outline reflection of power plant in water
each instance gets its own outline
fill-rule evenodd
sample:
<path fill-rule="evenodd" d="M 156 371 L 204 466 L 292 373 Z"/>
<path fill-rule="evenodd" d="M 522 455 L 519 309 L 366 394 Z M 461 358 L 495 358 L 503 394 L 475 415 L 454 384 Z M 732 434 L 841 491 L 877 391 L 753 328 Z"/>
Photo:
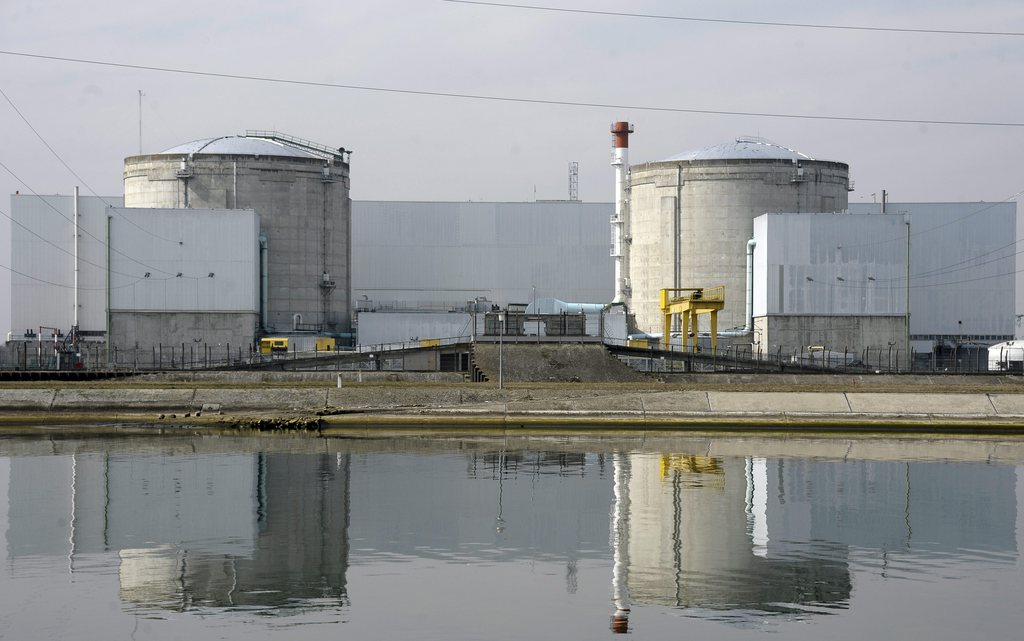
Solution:
<path fill-rule="evenodd" d="M 100 455 L 73 456 L 70 475 L 65 470 L 67 458 L 15 459 L 12 477 L 46 489 L 47 501 L 67 501 L 70 535 L 63 540 L 72 573 L 77 571 L 76 560 L 88 554 L 120 550 L 120 596 L 125 601 L 178 610 L 194 607 L 322 607 L 347 603 L 346 574 L 348 563 L 349 455 L 250 454 L 191 457 L 140 456 L 125 458 Z M 33 541 L 33 519 L 19 520 L 8 536 L 9 552 L 39 553 L 38 546 L 59 549 L 60 541 Z M 52 505 L 44 506 L 38 514 L 53 513 Z M 58 486 L 70 487 L 69 495 Z"/>
<path fill-rule="evenodd" d="M 187 608 L 193 603 L 217 607 L 308 607 L 309 601 L 325 599 L 320 605 L 342 605 L 347 602 L 346 586 L 349 467 L 347 457 L 329 455 L 299 456 L 284 454 L 257 455 L 254 537 L 251 554 L 239 556 L 221 554 L 205 549 L 204 541 L 186 541 L 179 547 L 122 551 L 121 583 L 123 599 L 155 604 L 178 601 L 178 607 Z M 154 556 L 164 572 L 154 572 Z"/>
<path fill-rule="evenodd" d="M 347 602 L 348 541 L 365 541 L 359 554 L 453 561 L 485 559 L 491 563 L 565 562 L 567 590 L 575 590 L 577 558 L 607 563 L 611 542 L 612 629 L 626 632 L 639 604 L 678 607 L 743 624 L 767 612 L 808 612 L 847 607 L 851 593 L 850 549 L 858 549 L 857 567 L 886 566 L 888 552 L 956 555 L 965 550 L 993 552 L 992 559 L 1016 559 L 1019 486 L 1016 468 L 986 461 L 947 463 L 880 460 L 730 457 L 672 454 L 563 451 L 417 451 L 414 446 L 364 455 L 351 482 L 349 444 L 332 453 L 228 454 L 202 452 L 198 441 L 186 453 L 110 451 L 11 458 L 6 543 L 9 568 L 44 557 L 65 558 L 69 575 L 105 567 L 89 556 L 117 552 L 122 599 L 158 608 L 220 607 L 329 608 Z"/>
<path fill-rule="evenodd" d="M 767 469 L 765 459 L 726 459 L 700 456 L 635 454 L 616 458 L 613 538 L 615 566 L 613 588 L 616 611 L 612 627 L 625 631 L 628 602 L 690 608 L 754 610 L 769 612 L 790 611 L 807 604 L 842 607 L 850 597 L 851 583 L 845 544 L 823 542 L 801 552 L 773 557 L 769 546 Z M 619 568 L 620 560 L 629 567 Z"/>
<path fill-rule="evenodd" d="M 1015 551 L 1018 502 L 1015 468 L 981 463 L 958 463 L 953 475 L 945 464 L 855 460 L 835 461 L 776 458 L 724 458 L 688 455 L 617 454 L 612 519 L 614 569 L 613 592 L 617 615 L 631 603 L 732 612 L 727 616 L 740 622 L 746 612 L 814 612 L 821 608 L 847 608 L 851 593 L 850 548 L 873 550 L 883 568 L 890 550 L 909 554 L 925 535 L 929 552 L 962 550 Z M 625 617 L 612 621 L 625 629 Z"/>

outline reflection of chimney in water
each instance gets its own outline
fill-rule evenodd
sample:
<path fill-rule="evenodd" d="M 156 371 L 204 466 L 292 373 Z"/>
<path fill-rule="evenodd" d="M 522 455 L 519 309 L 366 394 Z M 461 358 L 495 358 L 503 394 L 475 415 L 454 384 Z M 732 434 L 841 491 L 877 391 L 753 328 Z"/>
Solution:
<path fill-rule="evenodd" d="M 766 458 L 755 458 L 747 457 L 745 466 L 747 489 L 746 502 L 747 532 L 752 544 L 752 551 L 755 556 L 767 558 L 769 537 L 767 515 L 768 475 Z"/>
<path fill-rule="evenodd" d="M 628 455 L 616 452 L 613 456 L 614 476 L 614 501 L 611 514 L 612 520 L 610 532 L 611 544 L 613 552 L 613 601 L 615 608 L 611 621 L 611 629 L 613 633 L 628 633 L 628 618 L 630 611 L 628 580 L 629 559 L 628 554 L 628 521 L 630 505 L 629 490 L 630 473 Z"/>

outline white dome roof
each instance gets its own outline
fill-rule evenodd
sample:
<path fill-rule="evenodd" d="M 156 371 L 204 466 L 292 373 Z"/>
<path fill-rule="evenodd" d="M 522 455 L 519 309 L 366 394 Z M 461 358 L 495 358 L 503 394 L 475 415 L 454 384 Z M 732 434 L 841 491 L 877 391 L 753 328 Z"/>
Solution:
<path fill-rule="evenodd" d="M 816 160 L 806 154 L 787 148 L 762 138 L 754 137 L 739 137 L 735 141 L 713 145 L 679 154 L 666 159 L 665 161 L 755 159 L 774 160 Z"/>
<path fill-rule="evenodd" d="M 187 155 L 191 154 L 202 155 L 227 155 L 292 157 L 318 159 L 319 156 L 280 141 L 260 137 L 242 136 L 224 136 L 215 138 L 203 139 L 185 143 L 160 152 L 159 155 Z"/>

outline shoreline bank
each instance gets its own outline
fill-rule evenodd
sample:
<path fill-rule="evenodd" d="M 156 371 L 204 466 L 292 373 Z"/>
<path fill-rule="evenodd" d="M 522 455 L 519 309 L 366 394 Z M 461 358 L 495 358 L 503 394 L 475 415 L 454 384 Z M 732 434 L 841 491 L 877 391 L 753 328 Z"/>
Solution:
<path fill-rule="evenodd" d="M 521 384 L 504 388 L 472 383 L 407 382 L 350 383 L 329 386 L 337 377 L 327 376 L 255 381 L 235 377 L 143 378 L 131 383 L 0 387 L 0 435 L 108 430 L 123 433 L 127 430 L 158 434 L 186 429 L 221 430 L 241 429 L 354 434 L 361 430 L 402 429 L 477 429 L 590 431 L 597 430 L 811 432 L 942 433 L 1024 435 L 1024 387 L 1019 378 L 1001 377 L 978 380 L 886 377 L 788 377 L 785 381 L 770 377 L 694 377 L 685 385 L 657 383 L 611 385 Z"/>

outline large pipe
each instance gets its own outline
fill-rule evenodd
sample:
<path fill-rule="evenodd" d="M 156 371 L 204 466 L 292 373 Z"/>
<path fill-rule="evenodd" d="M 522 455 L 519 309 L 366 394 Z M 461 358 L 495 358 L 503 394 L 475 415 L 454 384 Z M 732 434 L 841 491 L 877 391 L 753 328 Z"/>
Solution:
<path fill-rule="evenodd" d="M 615 260 L 614 267 L 615 293 L 611 304 L 624 304 L 629 294 L 628 278 L 629 254 L 629 229 L 627 193 L 628 163 L 628 138 L 634 129 L 628 122 L 620 121 L 612 124 L 611 131 L 614 136 L 613 143 L 612 165 L 615 169 L 616 180 L 615 193 L 615 210 L 611 222 L 612 241 L 611 254 Z"/>
<path fill-rule="evenodd" d="M 746 259 L 746 311 L 744 332 L 751 332 L 753 329 L 753 310 L 754 288 L 753 278 L 754 274 L 753 258 L 756 241 L 753 239 L 749 239 L 746 245 L 747 252 Z"/>
<path fill-rule="evenodd" d="M 267 236 L 263 233 L 259 233 L 259 239 L 260 261 L 260 306 L 262 330 L 265 332 L 269 331 L 269 315 L 268 306 L 269 290 L 268 267 L 268 241 Z"/>
<path fill-rule="evenodd" d="M 753 256 L 756 243 L 755 239 L 749 239 L 746 245 L 746 307 L 745 324 L 744 328 L 717 332 L 718 337 L 737 337 L 746 335 L 753 331 L 753 308 L 754 278 Z"/>

